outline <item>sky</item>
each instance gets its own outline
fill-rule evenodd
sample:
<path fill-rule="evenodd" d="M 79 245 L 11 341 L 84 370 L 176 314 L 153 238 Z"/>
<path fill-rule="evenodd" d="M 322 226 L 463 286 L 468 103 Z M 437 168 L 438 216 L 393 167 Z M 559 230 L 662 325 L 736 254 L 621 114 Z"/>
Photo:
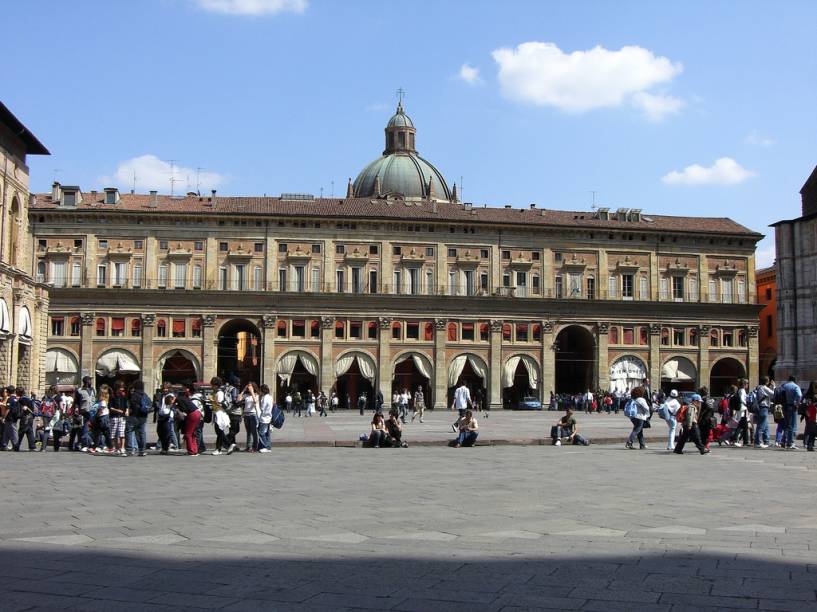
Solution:
<path fill-rule="evenodd" d="M 52 152 L 50 157 L 30 157 L 32 191 L 48 191 L 53 180 L 91 190 L 110 186 L 165 193 L 217 189 L 220 194 L 251 195 L 298 192 L 342 196 L 349 180 L 383 151 L 383 128 L 396 107 L 398 88 L 405 90 L 404 106 L 417 128 L 417 150 L 459 188 L 463 200 L 477 204 L 527 206 L 589 211 L 592 205 L 643 209 L 645 213 L 729 217 L 768 236 L 758 245 L 758 266 L 771 265 L 775 254 L 769 222 L 800 216 L 800 188 L 817 163 L 817 58 L 813 48 L 817 3 L 812 0 L 773 3 L 745 1 L 584 2 L 300 0 L 141 0 L 137 2 L 79 0 L 4 0 L 2 13 L 7 26 L 0 40 L 0 57 L 5 59 L 0 98 Z"/>

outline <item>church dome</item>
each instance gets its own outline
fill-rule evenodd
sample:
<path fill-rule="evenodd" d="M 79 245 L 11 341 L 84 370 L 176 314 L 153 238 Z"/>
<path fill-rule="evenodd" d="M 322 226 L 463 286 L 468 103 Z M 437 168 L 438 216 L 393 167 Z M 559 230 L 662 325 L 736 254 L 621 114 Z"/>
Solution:
<path fill-rule="evenodd" d="M 412 121 L 405 113 L 401 102 L 385 128 L 386 146 L 382 156 L 367 165 L 355 179 L 351 192 L 356 197 L 376 197 L 392 194 L 399 194 L 407 198 L 430 198 L 442 200 L 451 200 L 451 193 L 443 176 L 431 163 L 419 156 L 415 148 L 415 140 L 416 130 Z"/>

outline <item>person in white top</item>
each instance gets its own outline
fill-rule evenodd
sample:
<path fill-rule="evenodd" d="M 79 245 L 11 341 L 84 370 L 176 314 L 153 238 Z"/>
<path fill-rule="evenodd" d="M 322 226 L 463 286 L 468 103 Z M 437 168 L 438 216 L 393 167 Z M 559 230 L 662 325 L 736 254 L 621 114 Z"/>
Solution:
<path fill-rule="evenodd" d="M 263 453 L 267 453 L 271 452 L 271 444 L 270 431 L 273 409 L 273 402 L 269 387 L 263 383 L 260 388 L 261 393 L 259 415 L 258 435 L 259 439 L 259 452 Z"/>
<path fill-rule="evenodd" d="M 673 451 L 675 447 L 675 441 L 677 425 L 677 415 L 680 408 L 680 403 L 678 400 L 678 392 L 674 388 L 670 393 L 670 398 L 666 400 L 664 404 L 665 414 L 665 419 L 668 426 L 668 442 L 667 451 Z"/>
<path fill-rule="evenodd" d="M 747 403 L 748 393 L 748 380 L 741 378 L 738 382 L 736 409 L 732 417 L 736 420 L 738 424 L 734 432 L 732 439 L 736 447 L 742 447 L 744 444 L 748 446 L 750 442 L 749 431 L 749 415 Z"/>
<path fill-rule="evenodd" d="M 647 447 L 644 441 L 643 432 L 644 423 L 649 419 L 650 413 L 650 407 L 645 398 L 645 391 L 643 387 L 636 387 L 631 392 L 631 398 L 625 406 L 625 415 L 629 416 L 633 425 L 633 429 L 629 436 L 625 447 L 629 449 L 634 449 L 633 443 L 638 439 L 639 449 L 646 449 Z M 629 411 L 633 416 L 628 415 Z"/>
<path fill-rule="evenodd" d="M 465 416 L 466 411 L 470 408 L 472 403 L 471 398 L 470 391 L 463 380 L 461 380 L 454 393 L 452 408 L 458 410 L 458 419 L 452 426 L 453 431 L 458 431 L 458 425 L 461 419 Z"/>
<path fill-rule="evenodd" d="M 238 399 L 244 402 L 243 414 L 243 418 L 246 431 L 246 441 L 245 452 L 257 452 L 258 448 L 258 408 L 259 402 L 257 385 L 251 381 L 245 387 Z"/>

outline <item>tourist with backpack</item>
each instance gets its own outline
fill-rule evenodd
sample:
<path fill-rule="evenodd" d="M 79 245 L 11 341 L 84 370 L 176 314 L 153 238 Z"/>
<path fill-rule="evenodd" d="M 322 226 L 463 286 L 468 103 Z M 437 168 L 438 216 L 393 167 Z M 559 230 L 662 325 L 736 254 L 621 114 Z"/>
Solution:
<path fill-rule="evenodd" d="M 638 440 L 640 450 L 648 448 L 644 441 L 643 432 L 644 427 L 650 415 L 650 407 L 644 396 L 645 391 L 643 387 L 636 387 L 631 392 L 631 397 L 625 406 L 624 411 L 625 416 L 629 418 L 633 426 L 632 430 L 624 447 L 630 450 L 634 448 L 633 443 Z"/>
<path fill-rule="evenodd" d="M 678 400 L 678 392 L 674 388 L 670 393 L 670 397 L 658 408 L 659 416 L 667 423 L 668 429 L 668 440 L 667 451 L 674 451 L 677 425 L 677 415 L 681 406 Z"/>
<path fill-rule="evenodd" d="M 148 416 L 152 406 L 152 401 L 144 391 L 144 383 L 141 381 L 136 381 L 133 385 L 130 393 L 126 425 L 126 437 L 128 449 L 126 450 L 131 454 L 137 454 L 141 457 L 146 456 L 146 425 Z"/>
<path fill-rule="evenodd" d="M 688 404 L 682 407 L 678 417 L 683 427 L 683 431 L 673 452 L 676 454 L 683 454 L 683 450 L 687 442 L 691 440 L 701 455 L 707 454 L 711 451 L 703 445 L 698 427 L 699 413 L 703 399 L 700 394 L 692 395 Z"/>
<path fill-rule="evenodd" d="M 192 384 L 184 384 L 184 392 L 179 394 L 176 398 L 176 405 L 183 422 L 183 429 L 187 455 L 190 456 L 196 456 L 200 454 L 198 445 L 197 432 L 200 423 L 202 419 L 202 413 L 199 406 L 196 405 L 191 398 L 195 393 L 195 389 Z"/>
<path fill-rule="evenodd" d="M 737 426 L 733 433 L 732 441 L 736 447 L 741 447 L 750 443 L 749 428 L 748 393 L 748 381 L 744 379 L 739 379 L 737 389 L 733 393 L 730 399 L 730 410 L 732 414 L 732 419 L 737 420 Z"/>
<path fill-rule="evenodd" d="M 754 447 L 763 449 L 768 448 L 770 435 L 769 426 L 769 421 L 770 411 L 774 395 L 774 391 L 770 386 L 769 377 L 765 376 L 761 380 L 761 384 L 756 387 L 754 391 L 754 406 L 756 422 L 754 440 Z"/>
<path fill-rule="evenodd" d="M 125 446 L 125 439 L 128 402 L 127 391 L 123 381 L 116 381 L 109 406 L 110 413 L 111 433 L 115 445 L 114 452 L 124 457 L 127 453 Z"/>
<path fill-rule="evenodd" d="M 243 402 L 243 414 L 244 424 L 246 431 L 246 442 L 244 452 L 257 452 L 258 448 L 258 413 L 259 399 L 257 386 L 254 382 L 250 382 L 245 387 L 239 396 L 239 402 Z"/>
<path fill-rule="evenodd" d="M 273 402 L 269 387 L 265 384 L 261 384 L 260 391 L 261 394 L 258 421 L 258 450 L 262 453 L 267 453 L 271 452 L 271 426 L 273 410 Z M 326 417 L 325 407 L 325 403 L 323 403 L 321 411 Z M 322 394 L 324 402 L 327 398 Z"/>
<path fill-rule="evenodd" d="M 710 442 L 710 432 L 716 427 L 715 404 L 715 400 L 709 396 L 708 389 L 706 386 L 699 388 L 698 393 L 702 398 L 700 407 L 698 413 L 698 426 L 701 440 L 703 445 L 708 449 Z"/>
<path fill-rule="evenodd" d="M 34 430 L 35 407 L 31 397 L 26 394 L 25 390 L 21 387 L 17 387 L 15 391 L 18 407 L 17 409 L 18 421 L 17 441 L 13 448 L 14 451 L 19 452 L 23 439 L 27 437 L 28 443 L 28 450 L 32 451 L 36 450 Z"/>
<path fill-rule="evenodd" d="M 794 376 L 789 376 L 789 380 L 782 385 L 784 421 L 783 420 L 784 428 L 782 443 L 783 449 L 794 450 L 797 448 L 795 443 L 796 439 L 797 429 L 798 409 L 803 398 L 802 391 L 797 383 Z"/>

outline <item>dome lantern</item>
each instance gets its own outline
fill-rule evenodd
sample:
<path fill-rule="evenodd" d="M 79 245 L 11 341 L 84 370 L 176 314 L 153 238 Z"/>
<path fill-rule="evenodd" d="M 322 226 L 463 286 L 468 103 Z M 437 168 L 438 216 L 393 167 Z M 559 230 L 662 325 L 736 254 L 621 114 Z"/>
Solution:
<path fill-rule="evenodd" d="M 415 140 L 416 130 L 412 121 L 405 113 L 401 102 L 399 102 L 395 113 L 389 121 L 385 129 L 385 147 L 384 154 L 400 152 L 416 152 L 415 145 Z"/>

